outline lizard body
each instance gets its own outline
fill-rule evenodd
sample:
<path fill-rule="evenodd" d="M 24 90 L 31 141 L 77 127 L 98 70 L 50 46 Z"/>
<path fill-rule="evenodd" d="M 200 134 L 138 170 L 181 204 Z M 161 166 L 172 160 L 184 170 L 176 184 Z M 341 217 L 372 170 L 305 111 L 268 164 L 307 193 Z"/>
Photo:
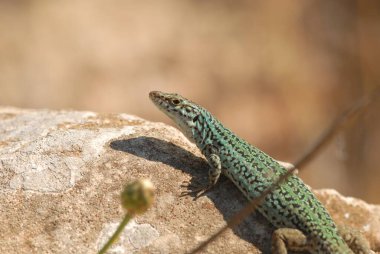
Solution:
<path fill-rule="evenodd" d="M 186 137 L 196 144 L 207 159 L 211 168 L 209 172 L 209 185 L 203 189 L 208 189 L 215 185 L 221 173 L 225 174 L 240 190 L 249 200 L 255 199 L 276 181 L 280 175 L 286 173 L 287 169 L 267 154 L 240 138 L 224 126 L 204 108 L 177 94 L 172 94 L 153 91 L 149 95 L 154 104 L 177 124 Z M 278 229 L 273 233 L 272 248 L 273 253 L 286 254 L 287 250 L 300 251 L 308 251 L 312 253 L 370 253 L 368 245 L 361 239 L 352 241 L 352 233 L 350 246 L 346 243 L 331 217 L 325 208 L 299 177 L 294 174 L 289 177 L 271 193 L 265 197 L 264 201 L 259 205 L 258 210 L 264 217 Z"/>

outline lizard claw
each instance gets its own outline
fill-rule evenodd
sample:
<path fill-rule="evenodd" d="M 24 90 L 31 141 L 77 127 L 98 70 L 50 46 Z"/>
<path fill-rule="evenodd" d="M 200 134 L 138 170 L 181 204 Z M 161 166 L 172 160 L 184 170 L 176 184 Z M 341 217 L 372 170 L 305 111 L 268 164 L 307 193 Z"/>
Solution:
<path fill-rule="evenodd" d="M 190 181 L 183 181 L 181 185 L 179 186 L 182 188 L 188 188 L 192 185 Z"/>
<path fill-rule="evenodd" d="M 182 188 L 187 188 L 187 190 L 181 192 L 180 197 L 191 196 L 195 196 L 194 199 L 196 199 L 204 195 L 207 191 L 211 189 L 212 186 L 209 185 L 203 186 L 197 183 L 191 183 L 188 181 L 184 181 L 181 185 Z"/>

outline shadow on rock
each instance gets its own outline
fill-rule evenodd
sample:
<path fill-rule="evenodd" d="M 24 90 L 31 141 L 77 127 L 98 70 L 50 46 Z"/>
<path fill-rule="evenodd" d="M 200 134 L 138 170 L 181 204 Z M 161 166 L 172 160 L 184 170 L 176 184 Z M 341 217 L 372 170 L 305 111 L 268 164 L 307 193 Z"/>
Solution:
<path fill-rule="evenodd" d="M 207 183 L 207 179 L 209 166 L 206 160 L 201 157 L 196 156 L 190 152 L 172 143 L 152 137 L 143 137 L 145 136 L 127 139 L 111 141 L 110 146 L 112 149 L 132 154 L 151 161 L 161 162 L 183 171 L 193 176 L 191 183 Z M 212 200 L 217 208 L 222 214 L 226 221 L 247 204 L 246 200 L 238 189 L 229 181 L 223 177 L 216 186 L 209 192 L 205 195 Z M 252 243 L 264 253 L 269 253 L 269 248 L 270 236 L 273 229 L 269 224 L 261 215 L 257 213 L 245 219 L 240 225 L 233 229 L 234 233 L 243 239 Z"/>
<path fill-rule="evenodd" d="M 188 151 L 172 143 L 166 141 L 151 137 L 138 137 L 129 139 L 112 141 L 109 145 L 112 149 L 129 153 L 151 161 L 161 162 L 170 166 L 181 170 L 186 173 L 193 174 L 197 171 L 203 171 L 207 176 L 208 169 L 209 167 L 207 163 L 203 158 L 196 156 Z"/>

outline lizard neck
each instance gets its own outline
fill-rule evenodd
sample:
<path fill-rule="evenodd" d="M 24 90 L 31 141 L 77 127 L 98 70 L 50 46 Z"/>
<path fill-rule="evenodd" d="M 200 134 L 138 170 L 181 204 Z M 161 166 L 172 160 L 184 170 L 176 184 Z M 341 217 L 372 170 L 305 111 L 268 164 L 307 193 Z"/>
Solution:
<path fill-rule="evenodd" d="M 219 130 L 224 129 L 224 128 L 219 121 L 212 116 L 208 111 L 204 110 L 197 118 L 194 125 L 192 129 L 191 128 L 192 139 L 194 142 L 198 147 L 202 151 L 205 146 L 210 144 L 214 144 L 215 141 L 214 138 L 215 131 Z"/>

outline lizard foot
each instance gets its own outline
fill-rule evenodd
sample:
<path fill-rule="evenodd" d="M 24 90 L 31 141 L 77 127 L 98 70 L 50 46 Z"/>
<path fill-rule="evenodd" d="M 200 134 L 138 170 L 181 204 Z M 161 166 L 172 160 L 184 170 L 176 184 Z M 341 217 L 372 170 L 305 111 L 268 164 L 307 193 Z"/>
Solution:
<path fill-rule="evenodd" d="M 211 189 L 212 185 L 202 185 L 198 183 L 190 183 L 189 181 L 185 181 L 181 184 L 181 188 L 187 188 L 187 190 L 181 192 L 180 197 L 189 196 L 194 196 L 194 199 L 197 199 L 202 196 Z"/>

